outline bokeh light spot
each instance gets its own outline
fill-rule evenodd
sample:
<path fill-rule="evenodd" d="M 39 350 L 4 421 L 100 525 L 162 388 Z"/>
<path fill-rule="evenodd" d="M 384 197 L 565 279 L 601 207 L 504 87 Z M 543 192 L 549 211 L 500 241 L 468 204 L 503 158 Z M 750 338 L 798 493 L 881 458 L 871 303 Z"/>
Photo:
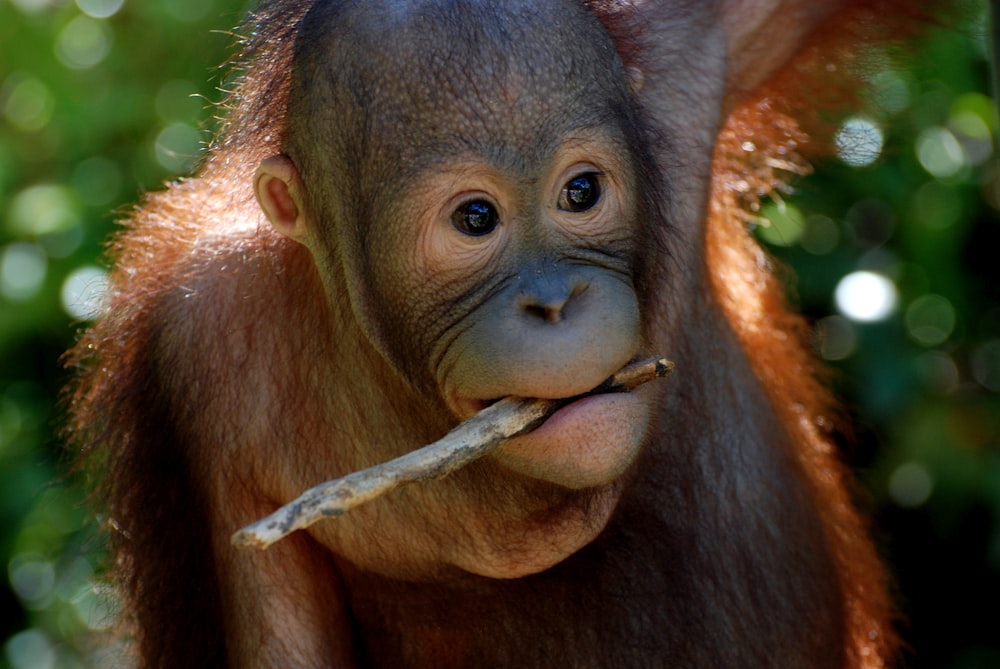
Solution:
<path fill-rule="evenodd" d="M 783 202 L 775 204 L 771 202 L 762 209 L 761 216 L 769 223 L 758 228 L 758 235 L 768 243 L 779 246 L 791 246 L 799 240 L 804 230 L 804 217 L 798 208 Z"/>
<path fill-rule="evenodd" d="M 109 18 L 118 12 L 124 4 L 124 0 L 76 0 L 76 3 L 80 10 L 89 16 L 95 18 Z"/>
<path fill-rule="evenodd" d="M 52 6 L 56 5 L 59 0 L 11 0 L 13 5 L 26 14 L 34 14 L 42 12 Z"/>
<path fill-rule="evenodd" d="M 24 189 L 14 197 L 11 203 L 8 219 L 8 226 L 15 235 L 28 236 L 38 236 L 68 230 L 80 224 L 80 217 L 70 189 L 64 186 L 55 184 L 38 184 Z"/>
<path fill-rule="evenodd" d="M 941 344 L 949 338 L 955 326 L 956 318 L 955 309 L 947 299 L 939 295 L 929 294 L 917 298 L 907 307 L 904 318 L 908 335 L 915 341 L 924 346 L 935 346 Z"/>
<path fill-rule="evenodd" d="M 0 295 L 13 302 L 24 302 L 36 296 L 43 284 L 47 273 L 48 264 L 46 256 L 42 249 L 35 244 L 26 242 L 19 242 L 8 245 L 0 255 Z"/>
<path fill-rule="evenodd" d="M 70 273 L 64 281 L 61 291 L 61 301 L 64 311 L 72 318 L 76 320 L 88 320 L 97 316 L 103 307 L 108 285 L 107 273 L 99 267 L 87 265 L 79 268 Z"/>
<path fill-rule="evenodd" d="M 880 109 L 891 115 L 898 114 L 907 108 L 911 102 L 910 83 L 905 77 L 903 73 L 889 69 L 884 69 L 879 71 L 869 80 L 873 88 L 873 99 Z"/>
<path fill-rule="evenodd" d="M 87 16 L 79 16 L 66 25 L 57 37 L 55 45 L 55 52 L 58 59 L 68 68 L 78 70 L 91 68 L 104 60 L 111 48 L 112 36 L 110 29 L 104 22 L 93 19 Z"/>
<path fill-rule="evenodd" d="M 3 116 L 18 130 L 24 132 L 37 132 L 49 124 L 55 108 L 54 98 L 48 87 L 40 80 L 24 73 L 14 73 L 7 78 L 0 93 L 0 99 L 6 99 L 3 108 Z"/>
<path fill-rule="evenodd" d="M 32 608 L 38 608 L 45 600 L 51 596 L 56 581 L 55 570 L 52 564 L 38 553 L 23 553 L 13 557 L 8 565 L 8 578 L 13 590 L 26 605 Z"/>
<path fill-rule="evenodd" d="M 837 315 L 831 315 L 820 320 L 816 324 L 819 353 L 823 359 L 833 361 L 846 359 L 854 353 L 857 345 L 857 336 L 854 325 L 844 317 Z"/>
<path fill-rule="evenodd" d="M 98 586 L 92 583 L 88 583 L 81 588 L 71 601 L 79 620 L 90 629 L 103 631 L 112 628 L 117 621 L 116 614 L 120 604 L 115 598 L 113 589 L 107 586 Z"/>
<path fill-rule="evenodd" d="M 5 654 L 12 669 L 53 669 L 57 666 L 58 656 L 55 648 L 51 640 L 41 629 L 31 628 L 11 637 L 5 646 Z"/>
<path fill-rule="evenodd" d="M 174 173 L 185 173 L 190 171 L 203 147 L 201 135 L 197 129 L 187 123 L 174 123 L 163 129 L 157 137 L 154 146 L 155 154 L 157 162 L 166 169 Z"/>
<path fill-rule="evenodd" d="M 987 161 L 993 154 L 993 136 L 988 126 L 981 116 L 971 111 L 960 111 L 949 118 L 948 127 L 962 147 L 967 161 L 973 165 L 980 165 Z"/>
<path fill-rule="evenodd" d="M 890 477 L 888 485 L 889 493 L 896 504 L 905 508 L 915 508 L 920 506 L 928 500 L 933 490 L 933 481 L 928 471 L 923 465 L 913 462 L 909 462 L 897 467 Z"/>
<path fill-rule="evenodd" d="M 895 308 L 897 300 L 897 291 L 892 281 L 883 275 L 867 271 L 857 271 L 843 277 L 836 287 L 834 295 L 837 308 L 845 317 L 857 322 L 872 322 L 886 319 Z"/>
<path fill-rule="evenodd" d="M 928 173 L 938 178 L 946 178 L 956 175 L 966 164 L 966 158 L 963 148 L 950 130 L 942 127 L 932 127 L 922 131 L 915 141 L 917 157 L 920 163 Z"/>
<path fill-rule="evenodd" d="M 884 137 L 882 129 L 872 120 L 860 117 L 852 117 L 843 123 L 835 136 L 835 144 L 839 158 L 852 167 L 863 167 L 873 163 L 880 157 L 884 143 Z"/>
<path fill-rule="evenodd" d="M 957 365 L 950 355 L 939 351 L 927 351 L 914 359 L 913 363 L 915 374 L 929 392 L 940 395 L 947 395 L 958 389 L 960 381 L 960 375 Z"/>

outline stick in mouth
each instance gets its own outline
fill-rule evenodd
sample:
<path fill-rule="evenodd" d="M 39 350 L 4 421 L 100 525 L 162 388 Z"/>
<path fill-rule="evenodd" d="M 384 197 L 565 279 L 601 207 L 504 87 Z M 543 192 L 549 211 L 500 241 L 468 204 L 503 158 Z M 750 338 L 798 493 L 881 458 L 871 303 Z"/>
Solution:
<path fill-rule="evenodd" d="M 241 529 L 232 536 L 231 541 L 236 547 L 265 549 L 294 531 L 305 528 L 323 518 L 339 515 L 408 483 L 440 478 L 471 463 L 510 439 L 535 429 L 560 408 L 585 397 L 606 393 L 627 392 L 648 381 L 666 376 L 674 369 L 673 363 L 663 358 L 652 358 L 628 364 L 592 390 L 569 398 L 547 399 L 507 397 L 484 409 L 460 424 L 438 441 L 390 461 L 315 486 L 268 516 Z"/>

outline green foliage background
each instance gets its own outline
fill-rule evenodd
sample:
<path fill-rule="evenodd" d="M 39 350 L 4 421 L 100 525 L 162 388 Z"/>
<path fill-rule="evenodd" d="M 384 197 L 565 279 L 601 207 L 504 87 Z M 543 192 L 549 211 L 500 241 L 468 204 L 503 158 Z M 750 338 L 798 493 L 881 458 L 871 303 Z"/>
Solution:
<path fill-rule="evenodd" d="M 790 267 L 791 285 L 804 312 L 817 323 L 817 348 L 836 370 L 836 387 L 856 419 L 856 434 L 844 449 L 865 482 L 882 548 L 895 573 L 910 667 L 963 669 L 1000 667 L 1000 264 L 1000 173 L 993 146 L 998 123 L 987 90 L 989 71 L 983 7 L 976 7 L 959 27 L 938 30 L 906 67 L 872 71 L 874 110 L 866 119 L 882 130 L 881 156 L 874 164 L 851 167 L 838 158 L 823 162 L 791 198 L 764 207 L 759 234 Z M 59 421 L 58 390 L 66 376 L 57 362 L 87 315 L 87 296 L 100 286 L 99 256 L 119 210 L 159 183 L 189 171 L 212 126 L 211 102 L 219 100 L 222 71 L 245 0 L 0 0 L 0 574 L 0 669 L 108 666 L 108 649 L 92 644 L 93 633 L 106 628 L 115 600 L 99 583 L 100 542 L 82 504 L 83 494 L 67 472 L 55 431 Z M 867 296 L 888 285 L 894 299 L 885 318 L 869 322 L 852 319 L 849 302 L 838 306 L 833 294 L 843 278 L 860 270 L 880 280 L 861 292 Z"/>

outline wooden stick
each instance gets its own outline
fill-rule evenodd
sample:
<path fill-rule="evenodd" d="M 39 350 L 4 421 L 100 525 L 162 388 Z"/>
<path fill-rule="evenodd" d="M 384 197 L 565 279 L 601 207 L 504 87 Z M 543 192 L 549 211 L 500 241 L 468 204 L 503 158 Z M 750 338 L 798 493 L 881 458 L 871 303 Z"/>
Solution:
<path fill-rule="evenodd" d="M 315 486 L 270 515 L 243 528 L 231 537 L 234 546 L 264 549 L 296 530 L 305 528 L 323 518 L 339 515 L 408 483 L 440 478 L 470 463 L 512 438 L 533 430 L 559 409 L 577 400 L 596 394 L 626 392 L 645 382 L 666 376 L 673 370 L 673 363 L 664 359 L 652 358 L 627 365 L 591 391 L 570 398 L 556 399 L 505 398 L 486 408 L 457 426 L 440 440 L 390 461 Z"/>

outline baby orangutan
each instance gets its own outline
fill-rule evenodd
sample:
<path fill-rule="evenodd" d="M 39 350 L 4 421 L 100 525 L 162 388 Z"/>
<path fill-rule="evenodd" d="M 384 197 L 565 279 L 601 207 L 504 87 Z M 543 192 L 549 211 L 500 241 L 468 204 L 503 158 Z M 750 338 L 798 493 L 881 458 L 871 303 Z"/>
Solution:
<path fill-rule="evenodd" d="M 903 1 L 725 0 L 265 0 L 247 22 L 242 71 L 223 127 L 198 174 L 147 197 L 115 241 L 109 305 L 69 356 L 82 373 L 71 392 L 71 436 L 103 475 L 102 497 L 134 649 L 141 667 L 702 667 L 877 668 L 896 650 L 883 574 L 826 431 L 831 409 L 796 318 L 788 313 L 770 265 L 743 225 L 745 208 L 806 165 L 799 152 L 808 140 L 793 115 L 810 117 L 838 62 L 869 40 L 906 34 L 914 12 Z M 263 551 L 238 549 L 232 533 L 290 503 L 312 485 L 392 461 L 434 441 L 503 397 L 559 400 L 548 419 L 446 476 L 404 487 L 292 534 Z M 626 364 L 660 354 L 678 362 L 674 378 L 620 393 L 585 394 Z"/>

